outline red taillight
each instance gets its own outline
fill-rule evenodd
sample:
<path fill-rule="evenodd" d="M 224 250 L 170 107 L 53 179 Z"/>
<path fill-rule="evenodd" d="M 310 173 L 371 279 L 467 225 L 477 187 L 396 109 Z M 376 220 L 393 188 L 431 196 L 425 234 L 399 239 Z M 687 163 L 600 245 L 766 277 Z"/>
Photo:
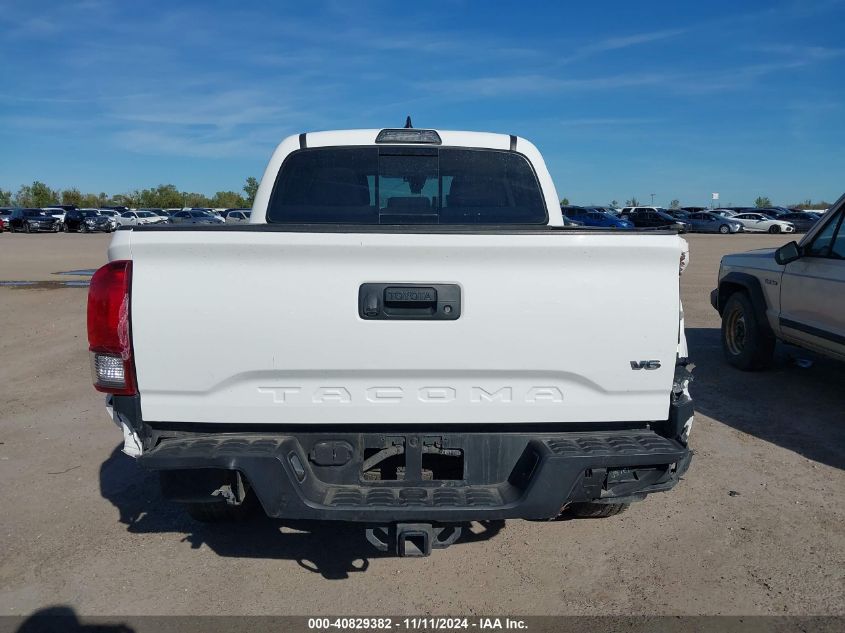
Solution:
<path fill-rule="evenodd" d="M 97 390 L 118 395 L 132 395 L 136 393 L 130 326 L 130 294 L 132 262 L 128 260 L 112 261 L 96 271 L 92 278 L 89 290 L 87 311 L 88 335 L 94 385 Z"/>

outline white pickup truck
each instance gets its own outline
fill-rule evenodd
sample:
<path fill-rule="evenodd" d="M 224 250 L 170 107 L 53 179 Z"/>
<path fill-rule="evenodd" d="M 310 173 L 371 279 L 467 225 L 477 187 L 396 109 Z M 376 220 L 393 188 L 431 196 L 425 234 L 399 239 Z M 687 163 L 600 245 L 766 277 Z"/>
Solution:
<path fill-rule="evenodd" d="M 361 522 L 375 547 L 421 556 L 456 540 L 461 522 L 490 519 L 555 517 L 565 510 L 580 516 L 610 516 L 650 493 L 672 489 L 691 462 L 688 438 L 693 420 L 678 286 L 684 241 L 672 230 L 622 230 L 565 226 L 553 183 L 537 147 L 520 137 L 498 134 L 412 129 L 312 132 L 284 139 L 273 154 L 257 192 L 249 225 L 121 227 L 112 240 L 108 263 L 94 275 L 89 294 L 89 337 L 96 389 L 107 393 L 114 420 L 124 431 L 126 452 L 160 474 L 165 497 L 185 503 L 194 517 L 207 520 L 230 517 L 258 505 L 271 517 Z M 162 314 L 171 317 L 175 327 L 161 328 Z M 220 323 L 244 323 L 229 333 Z"/>

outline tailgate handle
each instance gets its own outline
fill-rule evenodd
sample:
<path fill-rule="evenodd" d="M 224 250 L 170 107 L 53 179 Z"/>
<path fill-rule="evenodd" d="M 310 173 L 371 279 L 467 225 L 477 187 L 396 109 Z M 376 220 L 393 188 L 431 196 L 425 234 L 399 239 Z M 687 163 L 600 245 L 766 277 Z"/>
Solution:
<path fill-rule="evenodd" d="M 460 287 L 455 284 L 420 284 L 372 283 L 362 284 L 359 290 L 359 316 L 364 319 L 373 320 L 454 320 L 460 317 L 461 299 Z"/>
<path fill-rule="evenodd" d="M 432 287 L 389 287 L 384 290 L 384 304 L 385 310 L 395 311 L 396 310 L 418 311 L 421 313 L 433 313 L 437 307 L 437 290 Z"/>

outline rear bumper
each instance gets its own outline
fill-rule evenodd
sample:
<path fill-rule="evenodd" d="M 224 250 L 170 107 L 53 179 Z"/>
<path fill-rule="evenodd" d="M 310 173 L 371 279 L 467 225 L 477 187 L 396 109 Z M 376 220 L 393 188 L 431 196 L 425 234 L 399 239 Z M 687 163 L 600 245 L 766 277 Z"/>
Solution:
<path fill-rule="evenodd" d="M 163 439 L 138 459 L 145 468 L 162 471 L 165 496 L 178 501 L 212 501 L 212 489 L 220 483 L 219 473 L 237 471 L 255 493 L 269 517 L 369 522 L 426 521 L 450 522 L 515 518 L 540 519 L 555 517 L 569 502 L 629 502 L 673 487 L 689 466 L 692 452 L 678 440 L 664 437 L 649 428 L 580 432 L 522 433 L 518 432 L 452 433 L 395 429 L 376 433 L 194 433 Z M 379 467 L 362 470 L 387 448 L 389 457 Z M 205 468 L 212 477 L 190 476 Z"/>

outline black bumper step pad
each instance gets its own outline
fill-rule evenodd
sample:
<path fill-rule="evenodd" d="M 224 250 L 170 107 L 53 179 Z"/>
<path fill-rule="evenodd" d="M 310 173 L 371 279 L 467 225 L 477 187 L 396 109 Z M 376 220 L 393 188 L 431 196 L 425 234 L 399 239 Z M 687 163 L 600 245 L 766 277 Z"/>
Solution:
<path fill-rule="evenodd" d="M 645 493 L 672 488 L 690 463 L 690 449 L 648 429 L 583 432 L 525 433 L 468 432 L 448 434 L 449 443 L 462 449 L 467 463 L 464 480 L 404 481 L 362 481 L 359 475 L 363 452 L 356 448 L 353 459 L 338 469 L 315 466 L 309 459 L 309 448 L 316 440 L 340 439 L 357 448 L 377 434 L 325 434 L 261 433 L 232 433 L 168 438 L 139 458 L 140 464 L 152 470 L 225 469 L 240 471 L 257 495 L 268 515 L 285 518 L 379 522 L 402 521 L 460 521 L 511 518 L 547 518 L 555 516 L 566 503 L 592 500 L 600 497 L 601 474 L 612 469 L 662 467 L 667 475 L 659 481 L 635 491 Z M 397 428 L 392 436 L 415 433 Z"/>

